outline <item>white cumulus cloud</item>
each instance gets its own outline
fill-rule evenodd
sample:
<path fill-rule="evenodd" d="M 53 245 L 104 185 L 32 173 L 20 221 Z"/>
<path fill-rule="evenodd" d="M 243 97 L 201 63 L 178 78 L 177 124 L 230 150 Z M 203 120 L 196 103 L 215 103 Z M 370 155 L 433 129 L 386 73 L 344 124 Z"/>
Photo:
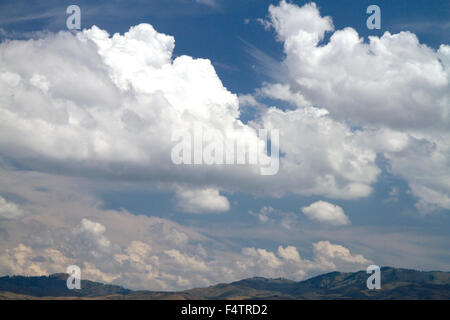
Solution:
<path fill-rule="evenodd" d="M 6 158 L 33 170 L 51 172 L 57 167 L 61 174 L 112 178 L 130 181 L 150 181 L 175 185 L 185 185 L 195 190 L 212 188 L 234 192 L 239 191 L 276 196 L 291 193 L 306 195 L 322 195 L 338 198 L 355 198 L 367 196 L 379 173 L 375 163 L 375 154 L 357 140 L 349 127 L 330 118 L 323 109 L 314 108 L 284 112 L 275 108 L 266 114 L 262 120 L 243 124 L 240 118 L 239 98 L 224 87 L 209 60 L 182 56 L 173 59 L 174 37 L 157 32 L 150 24 L 140 24 L 121 34 L 109 35 L 106 31 L 94 26 L 75 35 L 68 32 L 43 35 L 38 39 L 6 41 L 0 44 L 0 151 Z M 197 125 L 219 132 L 224 142 L 237 141 L 251 143 L 258 141 L 257 128 L 280 129 L 280 149 L 282 153 L 278 175 L 261 178 L 259 168 L 253 165 L 218 166 L 214 165 L 174 165 L 171 160 L 172 134 L 178 130 L 192 132 Z M 223 211 L 227 206 L 223 198 L 215 196 L 218 208 Z M 257 151 L 261 160 L 267 159 L 262 143 Z M 10 137 L 15 137 L 13 144 Z"/>
<path fill-rule="evenodd" d="M 333 225 L 346 225 L 350 224 L 350 220 L 341 207 L 325 201 L 318 201 L 313 203 L 308 206 L 301 208 L 302 211 L 309 219 Z"/>
<path fill-rule="evenodd" d="M 282 73 L 277 75 L 276 82 L 263 84 L 254 96 L 268 97 L 286 101 L 300 109 L 315 106 L 327 110 L 331 119 L 354 128 L 349 136 L 353 135 L 359 148 L 365 148 L 370 152 L 382 154 L 389 162 L 390 171 L 408 181 L 411 192 L 417 199 L 416 207 L 424 213 L 440 209 L 450 209 L 450 174 L 449 163 L 450 137 L 448 129 L 450 125 L 450 46 L 445 43 L 434 49 L 420 42 L 416 35 L 407 31 L 394 34 L 386 31 L 381 37 L 371 36 L 364 40 L 352 27 L 335 30 L 332 18 L 322 16 L 314 2 L 300 6 L 283 0 L 277 5 L 269 5 L 269 18 L 264 24 L 275 31 L 277 38 L 283 45 L 285 56 L 278 68 Z M 343 152 L 336 152 L 338 163 L 347 165 L 360 163 L 340 156 Z M 301 145 L 303 136 L 290 134 L 290 140 Z M 358 190 L 367 194 L 367 184 L 360 184 Z M 323 41 L 327 32 L 331 36 L 327 42 Z M 334 144 L 347 149 L 341 142 Z M 332 127 L 331 135 L 338 131 Z M 329 144 L 320 144 L 329 149 Z M 342 167 L 340 172 L 349 172 Z M 355 170 L 362 174 L 365 170 Z"/>
<path fill-rule="evenodd" d="M 219 193 L 219 190 L 211 188 L 203 189 L 185 189 L 181 188 L 176 192 L 176 196 L 178 201 L 178 205 L 180 209 L 190 213 L 198 213 L 219 212 L 228 211 L 230 207 L 230 204 L 227 198 Z"/>

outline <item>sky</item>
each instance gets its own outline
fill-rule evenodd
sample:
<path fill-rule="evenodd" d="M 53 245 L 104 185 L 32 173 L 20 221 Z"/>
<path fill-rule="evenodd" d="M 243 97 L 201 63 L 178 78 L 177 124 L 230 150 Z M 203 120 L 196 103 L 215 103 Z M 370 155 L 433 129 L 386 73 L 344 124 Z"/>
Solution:
<path fill-rule="evenodd" d="M 70 264 L 80 266 L 82 278 L 116 284 L 135 289 L 179 290 L 258 276 L 302 280 L 324 272 L 365 270 L 371 264 L 426 270 L 450 270 L 450 116 L 450 1 L 266 1 L 262 0 L 230 1 L 220 0 L 118 1 L 76 2 L 80 9 L 81 30 L 68 30 L 66 9 L 73 1 L 0 1 L 0 275 L 38 275 L 64 272 Z M 253 148 L 259 162 L 250 164 L 250 150 L 244 164 L 206 163 L 205 148 L 200 163 L 177 163 L 196 150 L 196 129 L 203 129 L 204 146 L 219 140 L 222 144 L 241 142 Z M 368 29 L 366 8 L 374 3 L 380 7 L 381 29 Z M 263 160 L 274 165 L 272 172 L 264 174 Z M 267 141 L 260 133 L 265 130 L 269 134 Z M 183 154 L 174 152 L 184 146 Z"/>

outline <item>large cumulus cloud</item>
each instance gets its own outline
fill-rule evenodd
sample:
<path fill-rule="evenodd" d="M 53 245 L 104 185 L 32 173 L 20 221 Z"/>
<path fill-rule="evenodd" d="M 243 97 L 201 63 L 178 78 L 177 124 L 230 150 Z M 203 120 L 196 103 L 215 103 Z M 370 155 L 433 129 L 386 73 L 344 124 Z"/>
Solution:
<path fill-rule="evenodd" d="M 209 60 L 182 56 L 173 59 L 174 38 L 157 32 L 150 24 L 141 24 L 122 34 L 109 34 L 95 26 L 75 35 L 67 32 L 46 35 L 37 40 L 20 40 L 6 41 L 0 44 L 0 100 L 0 155 L 11 162 L 33 170 L 135 181 L 146 180 L 171 184 L 175 191 L 180 189 L 242 191 L 280 196 L 289 192 L 306 195 L 317 194 L 343 198 L 355 198 L 368 195 L 378 174 L 374 153 L 369 149 L 359 145 L 350 128 L 329 118 L 324 110 L 313 108 L 284 113 L 276 109 L 267 113 L 263 120 L 245 124 L 241 122 L 238 98 L 223 86 Z M 258 141 L 257 128 L 279 129 L 282 156 L 279 173 L 271 177 L 261 176 L 256 165 L 226 165 L 176 166 L 171 162 L 172 135 L 180 129 L 191 133 L 196 126 L 217 131 L 225 143 L 238 140 L 250 143 Z M 183 203 L 195 201 L 193 191 L 184 193 Z M 257 149 L 260 159 L 268 159 L 261 142 Z M 219 210 L 228 208 L 225 198 Z M 185 199 L 191 193 L 193 199 Z"/>
<path fill-rule="evenodd" d="M 280 67 L 284 76 L 275 83 L 265 83 L 254 95 L 243 98 L 259 107 L 259 117 L 247 123 L 240 121 L 239 98 L 224 87 L 209 60 L 183 56 L 173 58 L 174 38 L 158 32 L 149 24 L 134 26 L 127 33 L 111 35 L 95 26 L 75 35 L 68 32 L 40 35 L 34 40 L 3 41 L 0 46 L 0 192 L 20 195 L 23 202 L 0 196 L 0 273 L 42 274 L 64 271 L 69 264 L 79 264 L 86 278 L 151 289 L 168 290 L 204 286 L 221 281 L 231 281 L 255 275 L 300 279 L 316 273 L 337 269 L 352 270 L 368 266 L 369 260 L 339 244 L 317 237 L 309 243 L 313 253 L 307 258 L 291 243 L 283 243 L 276 249 L 232 245 L 166 219 L 132 214 L 124 210 L 103 210 L 101 200 L 76 189 L 79 175 L 91 182 L 100 177 L 126 183 L 144 182 L 173 189 L 180 211 L 195 213 L 224 212 L 232 206 L 225 195 L 241 191 L 278 197 L 290 193 L 331 198 L 352 199 L 368 196 L 381 171 L 375 160 L 381 153 L 389 163 L 388 170 L 408 181 L 412 193 L 418 198 L 417 207 L 424 212 L 450 207 L 450 135 L 448 131 L 450 49 L 446 44 L 435 50 L 420 43 L 413 33 L 386 34 L 363 42 L 352 28 L 335 31 L 330 17 L 322 17 L 314 3 L 301 7 L 281 1 L 279 5 L 270 7 L 267 25 L 275 30 L 277 39 L 283 43 L 286 56 Z M 261 176 L 256 166 L 178 166 L 171 163 L 172 134 L 178 130 L 192 131 L 197 125 L 219 131 L 224 140 L 256 141 L 259 128 L 280 129 L 280 170 L 275 176 Z M 284 214 L 265 206 L 257 215 L 262 223 L 280 220 L 285 232 L 297 226 L 297 218 L 290 213 Z M 342 210 L 325 202 L 326 215 L 317 204 L 309 216 L 320 220 L 349 222 Z M 257 100 L 262 96 L 284 100 L 296 107 L 292 111 L 267 106 Z M 323 43 L 325 32 L 333 32 L 328 43 Z M 261 148 L 258 155 L 265 157 Z"/>
<path fill-rule="evenodd" d="M 277 5 L 271 5 L 265 26 L 275 31 L 276 37 L 283 45 L 285 57 L 278 68 L 284 71 L 281 80 L 273 83 L 266 83 L 256 92 L 256 96 L 268 97 L 286 101 L 300 109 L 312 105 L 326 109 L 332 119 L 353 127 L 360 147 L 365 147 L 384 156 L 389 161 L 392 173 L 408 180 L 412 194 L 418 198 L 417 207 L 423 212 L 449 208 L 450 182 L 449 132 L 450 122 L 450 46 L 443 44 L 436 50 L 419 42 L 415 34 L 405 31 L 394 35 L 386 31 L 382 37 L 370 36 L 367 42 L 351 27 L 336 31 L 331 17 L 322 17 L 316 4 L 310 3 L 301 7 L 283 0 Z M 329 40 L 324 42 L 326 33 L 330 34 Z"/>

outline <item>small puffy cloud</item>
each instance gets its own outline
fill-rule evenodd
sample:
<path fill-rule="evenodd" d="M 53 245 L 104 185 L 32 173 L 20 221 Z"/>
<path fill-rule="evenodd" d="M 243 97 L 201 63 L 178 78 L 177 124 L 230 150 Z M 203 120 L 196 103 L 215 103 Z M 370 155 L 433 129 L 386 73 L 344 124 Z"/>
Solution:
<path fill-rule="evenodd" d="M 337 270 L 341 270 L 346 265 L 350 264 L 354 264 L 362 266 L 366 266 L 371 262 L 360 254 L 352 255 L 349 249 L 337 244 L 333 244 L 328 241 L 320 241 L 313 244 L 315 260 L 324 267 Z"/>
<path fill-rule="evenodd" d="M 178 201 L 178 207 L 182 210 L 189 213 L 199 213 L 222 212 L 230 210 L 230 204 L 227 198 L 219 193 L 219 190 L 211 188 L 201 189 L 192 189 L 192 190 L 181 188 L 176 192 L 176 197 Z"/>
<path fill-rule="evenodd" d="M 265 266 L 273 269 L 276 268 L 280 267 L 282 264 L 281 260 L 276 256 L 274 252 L 269 251 L 265 249 L 257 248 L 243 248 L 242 253 L 246 256 L 250 257 L 256 265 L 260 265 L 261 267 Z"/>
<path fill-rule="evenodd" d="M 317 201 L 308 206 L 301 208 L 302 211 L 309 219 L 333 225 L 346 225 L 350 224 L 350 220 L 341 207 L 325 201 Z"/>
<path fill-rule="evenodd" d="M 151 247 L 147 244 L 141 241 L 136 241 L 136 240 L 131 242 L 129 246 L 125 250 L 125 254 L 117 254 L 115 255 L 115 259 L 120 262 L 122 262 L 125 260 L 129 260 L 135 263 L 145 263 L 145 259 L 149 256 L 150 256 L 151 251 Z"/>
<path fill-rule="evenodd" d="M 286 45 L 286 47 L 297 45 L 295 40 L 316 43 L 323 39 L 325 32 L 333 31 L 334 29 L 331 17 L 321 17 L 318 9 L 315 3 L 308 3 L 301 7 L 282 0 L 278 6 L 272 5 L 269 6 L 270 25 L 276 30 L 280 41 L 289 41 Z"/>
<path fill-rule="evenodd" d="M 106 251 L 110 248 L 111 244 L 107 237 L 104 234 L 106 230 L 105 226 L 100 223 L 89 220 L 90 219 L 83 218 L 78 226 L 73 230 L 73 234 L 82 246 L 92 250 Z"/>
<path fill-rule="evenodd" d="M 275 223 L 286 229 L 290 229 L 298 223 L 297 214 L 290 212 L 285 212 L 281 210 L 275 209 L 269 206 L 265 206 L 258 211 L 260 212 L 254 212 L 250 210 L 249 214 L 257 217 L 260 223 Z"/>
<path fill-rule="evenodd" d="M 288 247 L 284 248 L 281 246 L 279 246 L 278 249 L 278 254 L 282 259 L 296 262 L 300 262 L 301 260 L 300 255 L 296 247 L 290 246 L 286 246 Z"/>
<path fill-rule="evenodd" d="M 165 251 L 165 254 L 172 258 L 174 262 L 178 264 L 181 268 L 185 269 L 189 269 L 199 271 L 206 271 L 208 268 L 205 262 L 197 259 L 196 258 L 183 253 L 175 249 L 173 249 Z"/>
<path fill-rule="evenodd" d="M 261 223 L 266 223 L 274 220 L 269 216 L 276 212 L 277 211 L 273 208 L 269 206 L 267 206 L 262 208 L 261 209 L 259 212 L 254 212 L 250 210 L 249 213 L 251 215 L 256 216 Z"/>
<path fill-rule="evenodd" d="M 19 218 L 23 216 L 25 212 L 24 211 L 20 206 L 12 202 L 7 201 L 7 200 L 0 196 L 0 219 L 15 219 Z"/>
<path fill-rule="evenodd" d="M 0 269 L 2 274 L 17 275 L 39 276 L 51 273 L 62 272 L 70 265 L 70 259 L 63 255 L 59 250 L 50 248 L 40 249 L 34 249 L 30 246 L 25 245 L 20 242 L 17 246 L 0 252 Z"/>

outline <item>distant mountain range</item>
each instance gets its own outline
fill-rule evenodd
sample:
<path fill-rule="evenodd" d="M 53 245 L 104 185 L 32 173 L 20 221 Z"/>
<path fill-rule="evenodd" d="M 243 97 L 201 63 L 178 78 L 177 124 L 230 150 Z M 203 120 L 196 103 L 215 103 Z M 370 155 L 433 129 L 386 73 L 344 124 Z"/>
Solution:
<path fill-rule="evenodd" d="M 284 279 L 268 279 L 259 277 L 247 279 L 227 284 L 220 284 L 204 288 L 192 289 L 179 292 L 134 291 L 118 286 L 104 284 L 87 280 L 81 280 L 81 289 L 68 290 L 66 286 L 67 274 L 55 274 L 48 276 L 33 277 L 19 276 L 8 276 L 0 277 L 0 299 L 149 299 L 201 299 L 343 299 L 431 299 L 450 300 L 450 272 L 433 271 L 427 272 L 387 267 L 382 267 L 381 272 L 381 290 L 367 290 L 366 281 L 369 275 L 364 271 L 351 273 L 333 272 L 314 277 L 307 280 L 298 282 Z"/>

